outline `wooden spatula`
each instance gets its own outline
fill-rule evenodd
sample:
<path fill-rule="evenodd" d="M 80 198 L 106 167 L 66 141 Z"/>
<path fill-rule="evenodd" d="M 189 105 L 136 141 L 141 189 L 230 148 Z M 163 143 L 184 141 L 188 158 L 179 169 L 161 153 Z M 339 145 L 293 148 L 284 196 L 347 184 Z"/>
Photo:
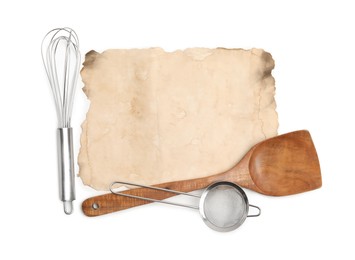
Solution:
<path fill-rule="evenodd" d="M 233 182 L 241 186 L 266 195 L 277 196 L 281 196 L 295 194 L 308 191 L 319 188 L 322 184 L 320 168 L 318 157 L 310 135 L 308 131 L 302 130 L 278 136 L 264 141 L 254 146 L 243 158 L 236 166 L 226 172 L 202 178 L 172 182 L 155 185 L 153 186 L 186 192 L 205 188 L 211 183 L 219 181 L 226 181 Z M 88 216 L 97 216 L 149 203 L 151 202 L 138 199 L 114 195 L 112 193 L 90 198 L 84 201 L 82 207 L 84 214 Z M 167 192 L 153 190 L 145 188 L 138 188 L 125 191 L 124 193 L 139 196 L 157 199 L 165 199 L 175 195 Z"/>

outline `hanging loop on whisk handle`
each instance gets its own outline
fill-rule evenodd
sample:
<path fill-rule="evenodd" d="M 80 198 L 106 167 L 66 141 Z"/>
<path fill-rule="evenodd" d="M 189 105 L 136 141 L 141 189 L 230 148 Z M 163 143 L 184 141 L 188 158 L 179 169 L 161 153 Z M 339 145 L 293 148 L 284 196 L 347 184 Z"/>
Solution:
<path fill-rule="evenodd" d="M 63 201 L 64 205 L 64 210 L 66 214 L 71 214 L 73 210 L 72 200 L 75 200 L 75 192 L 74 169 L 73 142 L 73 135 L 72 128 L 57 128 L 57 137 L 58 159 L 58 163 L 59 185 L 59 193 L 61 201 Z"/>

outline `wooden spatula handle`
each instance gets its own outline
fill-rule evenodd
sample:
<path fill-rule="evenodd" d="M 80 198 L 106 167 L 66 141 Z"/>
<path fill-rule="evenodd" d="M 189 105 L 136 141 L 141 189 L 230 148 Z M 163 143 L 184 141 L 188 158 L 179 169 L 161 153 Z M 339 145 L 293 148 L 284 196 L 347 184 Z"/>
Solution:
<path fill-rule="evenodd" d="M 251 189 L 256 191 L 261 192 L 254 184 L 249 173 L 248 164 L 252 151 L 251 149 L 236 166 L 226 172 L 206 177 L 188 180 L 177 181 L 155 185 L 153 186 L 157 187 L 184 192 L 189 192 L 205 188 L 212 183 L 219 181 L 227 181 L 234 182 L 243 187 Z M 151 202 L 140 199 L 125 197 L 110 193 L 104 195 L 93 197 L 86 200 L 82 203 L 82 209 L 85 215 L 90 216 L 98 216 L 146 204 L 151 203 Z M 123 193 L 132 195 L 160 200 L 174 196 L 175 194 L 168 192 L 154 190 L 146 188 L 137 188 L 124 191 Z"/>
<path fill-rule="evenodd" d="M 93 197 L 86 200 L 82 203 L 82 209 L 85 215 L 90 216 L 97 216 L 118 211 L 127 209 L 133 207 L 143 205 L 151 202 L 140 199 L 126 197 L 113 194 L 109 193 L 104 195 Z M 153 186 L 163 188 L 185 192 L 189 192 L 207 187 L 212 182 L 223 179 L 224 175 L 218 174 L 205 178 L 201 178 L 192 180 L 188 180 L 165 183 Z M 167 192 L 154 190 L 146 188 L 137 188 L 125 191 L 122 193 L 143 197 L 152 198 L 160 200 L 168 198 L 174 196 L 175 194 Z"/>

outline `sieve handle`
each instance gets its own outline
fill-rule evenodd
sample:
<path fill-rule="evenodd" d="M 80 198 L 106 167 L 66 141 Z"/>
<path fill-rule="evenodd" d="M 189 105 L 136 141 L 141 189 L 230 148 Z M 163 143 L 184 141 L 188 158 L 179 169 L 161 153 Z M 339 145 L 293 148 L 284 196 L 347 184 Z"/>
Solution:
<path fill-rule="evenodd" d="M 261 213 L 261 209 L 257 206 L 249 204 L 249 207 L 252 207 L 258 209 L 258 213 L 257 214 L 247 215 L 247 217 L 256 217 L 260 216 Z"/>
<path fill-rule="evenodd" d="M 119 191 L 115 191 L 114 188 L 115 184 L 133 185 L 133 186 L 150 189 L 153 190 L 163 191 L 172 193 L 175 195 L 181 195 L 188 196 L 201 199 L 201 196 L 196 195 L 184 192 L 178 191 L 162 188 L 143 185 L 134 183 L 126 182 L 114 181 L 110 186 L 110 191 L 114 194 L 130 198 L 134 198 L 143 200 L 151 202 L 161 203 L 171 205 L 184 207 L 194 209 L 199 209 L 199 207 L 190 205 L 173 202 L 168 201 L 164 200 L 159 200 L 152 198 L 148 198 L 134 195 L 126 194 L 123 193 Z"/>
<path fill-rule="evenodd" d="M 154 202 L 155 200 L 163 200 L 177 195 L 171 192 L 143 187 L 141 188 L 132 189 L 120 192 L 120 195 L 124 194 L 133 195 L 129 197 L 121 196 L 111 193 L 93 197 L 85 200 L 82 204 L 82 210 L 86 216 L 98 216 L 118 211 L 124 210 L 129 208 Z M 205 188 L 213 182 L 224 180 L 227 175 L 224 173 L 206 177 L 190 180 L 179 181 L 166 183 L 155 185 L 152 187 L 156 187 L 183 192 L 185 193 Z M 132 196 L 148 198 L 153 198 L 154 201 L 149 201 L 139 198 L 135 198 Z"/>

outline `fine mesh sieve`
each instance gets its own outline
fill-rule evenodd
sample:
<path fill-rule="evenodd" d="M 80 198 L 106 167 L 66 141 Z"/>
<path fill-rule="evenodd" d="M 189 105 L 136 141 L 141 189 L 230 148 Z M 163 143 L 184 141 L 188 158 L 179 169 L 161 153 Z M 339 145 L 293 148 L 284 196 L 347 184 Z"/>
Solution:
<path fill-rule="evenodd" d="M 199 210 L 200 214 L 207 226 L 208 226 L 214 230 L 222 232 L 232 231 L 242 225 L 247 217 L 256 217 L 260 215 L 261 211 L 259 207 L 253 205 L 249 205 L 248 199 L 244 191 L 236 184 L 229 182 L 216 182 L 207 187 L 200 196 L 173 190 L 156 187 L 148 186 L 125 182 L 116 181 L 111 184 L 110 189 L 113 194 L 155 202 L 178 206 L 180 206 Z M 114 184 L 121 184 L 130 185 L 173 193 L 179 195 L 184 195 L 199 198 L 199 206 L 194 206 L 172 202 L 159 200 L 127 194 L 113 190 Z M 258 209 L 258 213 L 254 215 L 248 215 L 249 207 L 253 207 Z"/>

